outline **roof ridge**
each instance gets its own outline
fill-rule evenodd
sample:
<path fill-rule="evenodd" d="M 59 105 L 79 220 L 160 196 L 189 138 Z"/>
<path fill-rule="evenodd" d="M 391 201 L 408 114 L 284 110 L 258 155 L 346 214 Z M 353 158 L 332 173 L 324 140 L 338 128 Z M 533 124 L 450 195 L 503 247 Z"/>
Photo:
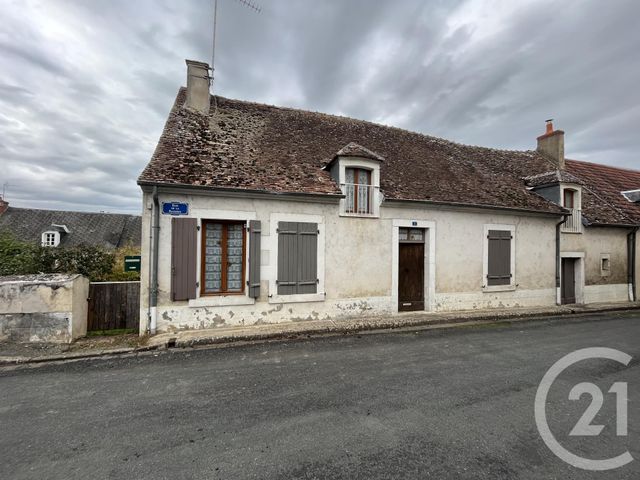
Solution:
<path fill-rule="evenodd" d="M 307 110 L 300 108 L 280 106 L 271 104 L 225 97 L 218 95 L 210 95 L 222 101 L 235 102 L 265 108 L 310 114 L 332 118 L 342 120 L 348 120 L 383 128 L 397 130 L 397 131 L 419 136 L 433 141 L 444 142 L 457 146 L 464 147 L 477 148 L 489 151 L 507 153 L 532 154 L 540 153 L 532 149 L 526 150 L 521 150 L 501 148 L 489 147 L 478 145 L 467 144 L 423 133 L 391 125 L 388 125 L 377 122 L 346 116 L 317 111 Z M 181 86 L 181 90 L 186 88 Z"/>
<path fill-rule="evenodd" d="M 81 214 L 106 215 L 123 216 L 133 218 L 141 217 L 141 215 L 123 213 L 107 212 L 84 211 L 72 210 L 67 210 L 45 209 L 39 208 L 17 207 L 9 205 L 7 212 L 10 208 L 11 210 L 38 211 L 44 212 L 67 213 Z"/>

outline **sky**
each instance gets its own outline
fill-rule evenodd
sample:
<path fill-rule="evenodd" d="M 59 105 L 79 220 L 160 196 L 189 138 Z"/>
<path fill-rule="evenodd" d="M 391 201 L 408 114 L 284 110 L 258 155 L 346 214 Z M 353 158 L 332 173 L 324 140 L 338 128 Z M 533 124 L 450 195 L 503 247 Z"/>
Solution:
<path fill-rule="evenodd" d="M 510 149 L 533 149 L 547 118 L 555 118 L 554 126 L 565 131 L 566 157 L 640 169 L 640 34 L 637 26 L 640 4 L 637 0 L 592 1 L 506 0 L 253 0 L 262 10 L 258 13 L 238 0 L 219 0 L 214 92 L 221 96 L 348 116 L 429 134 L 468 144 Z M 0 183 L 10 204 L 18 207 L 140 213 L 142 196 L 135 181 L 151 156 L 179 87 L 186 84 L 185 58 L 210 62 L 212 46 L 213 0 L 0 0 Z"/>

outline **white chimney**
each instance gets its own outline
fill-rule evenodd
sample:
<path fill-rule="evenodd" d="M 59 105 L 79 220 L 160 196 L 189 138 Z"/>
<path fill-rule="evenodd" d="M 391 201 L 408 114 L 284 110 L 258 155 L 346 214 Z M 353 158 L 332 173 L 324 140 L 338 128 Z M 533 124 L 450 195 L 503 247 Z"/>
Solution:
<path fill-rule="evenodd" d="M 185 106 L 188 108 L 204 115 L 208 115 L 209 111 L 210 101 L 209 89 L 210 85 L 209 65 L 207 63 L 191 60 L 186 60 L 187 68 L 187 97 Z"/>

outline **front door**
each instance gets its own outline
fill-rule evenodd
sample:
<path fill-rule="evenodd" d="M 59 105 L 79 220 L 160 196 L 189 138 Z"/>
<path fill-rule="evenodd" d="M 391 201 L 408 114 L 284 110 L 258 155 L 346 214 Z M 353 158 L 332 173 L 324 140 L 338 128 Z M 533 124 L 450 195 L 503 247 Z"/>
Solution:
<path fill-rule="evenodd" d="M 575 286 L 575 264 L 576 260 L 573 258 L 562 258 L 562 265 L 561 298 L 561 304 L 572 304 L 576 303 Z"/>
<path fill-rule="evenodd" d="M 399 305 L 399 311 L 405 311 L 424 310 L 424 243 L 419 243 L 399 243 L 399 250 L 398 291 Z"/>

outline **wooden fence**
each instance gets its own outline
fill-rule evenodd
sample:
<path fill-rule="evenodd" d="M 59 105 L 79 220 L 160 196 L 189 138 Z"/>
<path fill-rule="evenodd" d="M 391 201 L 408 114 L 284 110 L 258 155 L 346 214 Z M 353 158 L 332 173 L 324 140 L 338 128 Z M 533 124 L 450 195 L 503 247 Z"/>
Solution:
<path fill-rule="evenodd" d="M 140 281 L 130 282 L 91 282 L 89 288 L 88 316 L 87 331 L 95 331 L 121 329 L 133 329 L 138 330 L 139 326 L 140 304 Z"/>

